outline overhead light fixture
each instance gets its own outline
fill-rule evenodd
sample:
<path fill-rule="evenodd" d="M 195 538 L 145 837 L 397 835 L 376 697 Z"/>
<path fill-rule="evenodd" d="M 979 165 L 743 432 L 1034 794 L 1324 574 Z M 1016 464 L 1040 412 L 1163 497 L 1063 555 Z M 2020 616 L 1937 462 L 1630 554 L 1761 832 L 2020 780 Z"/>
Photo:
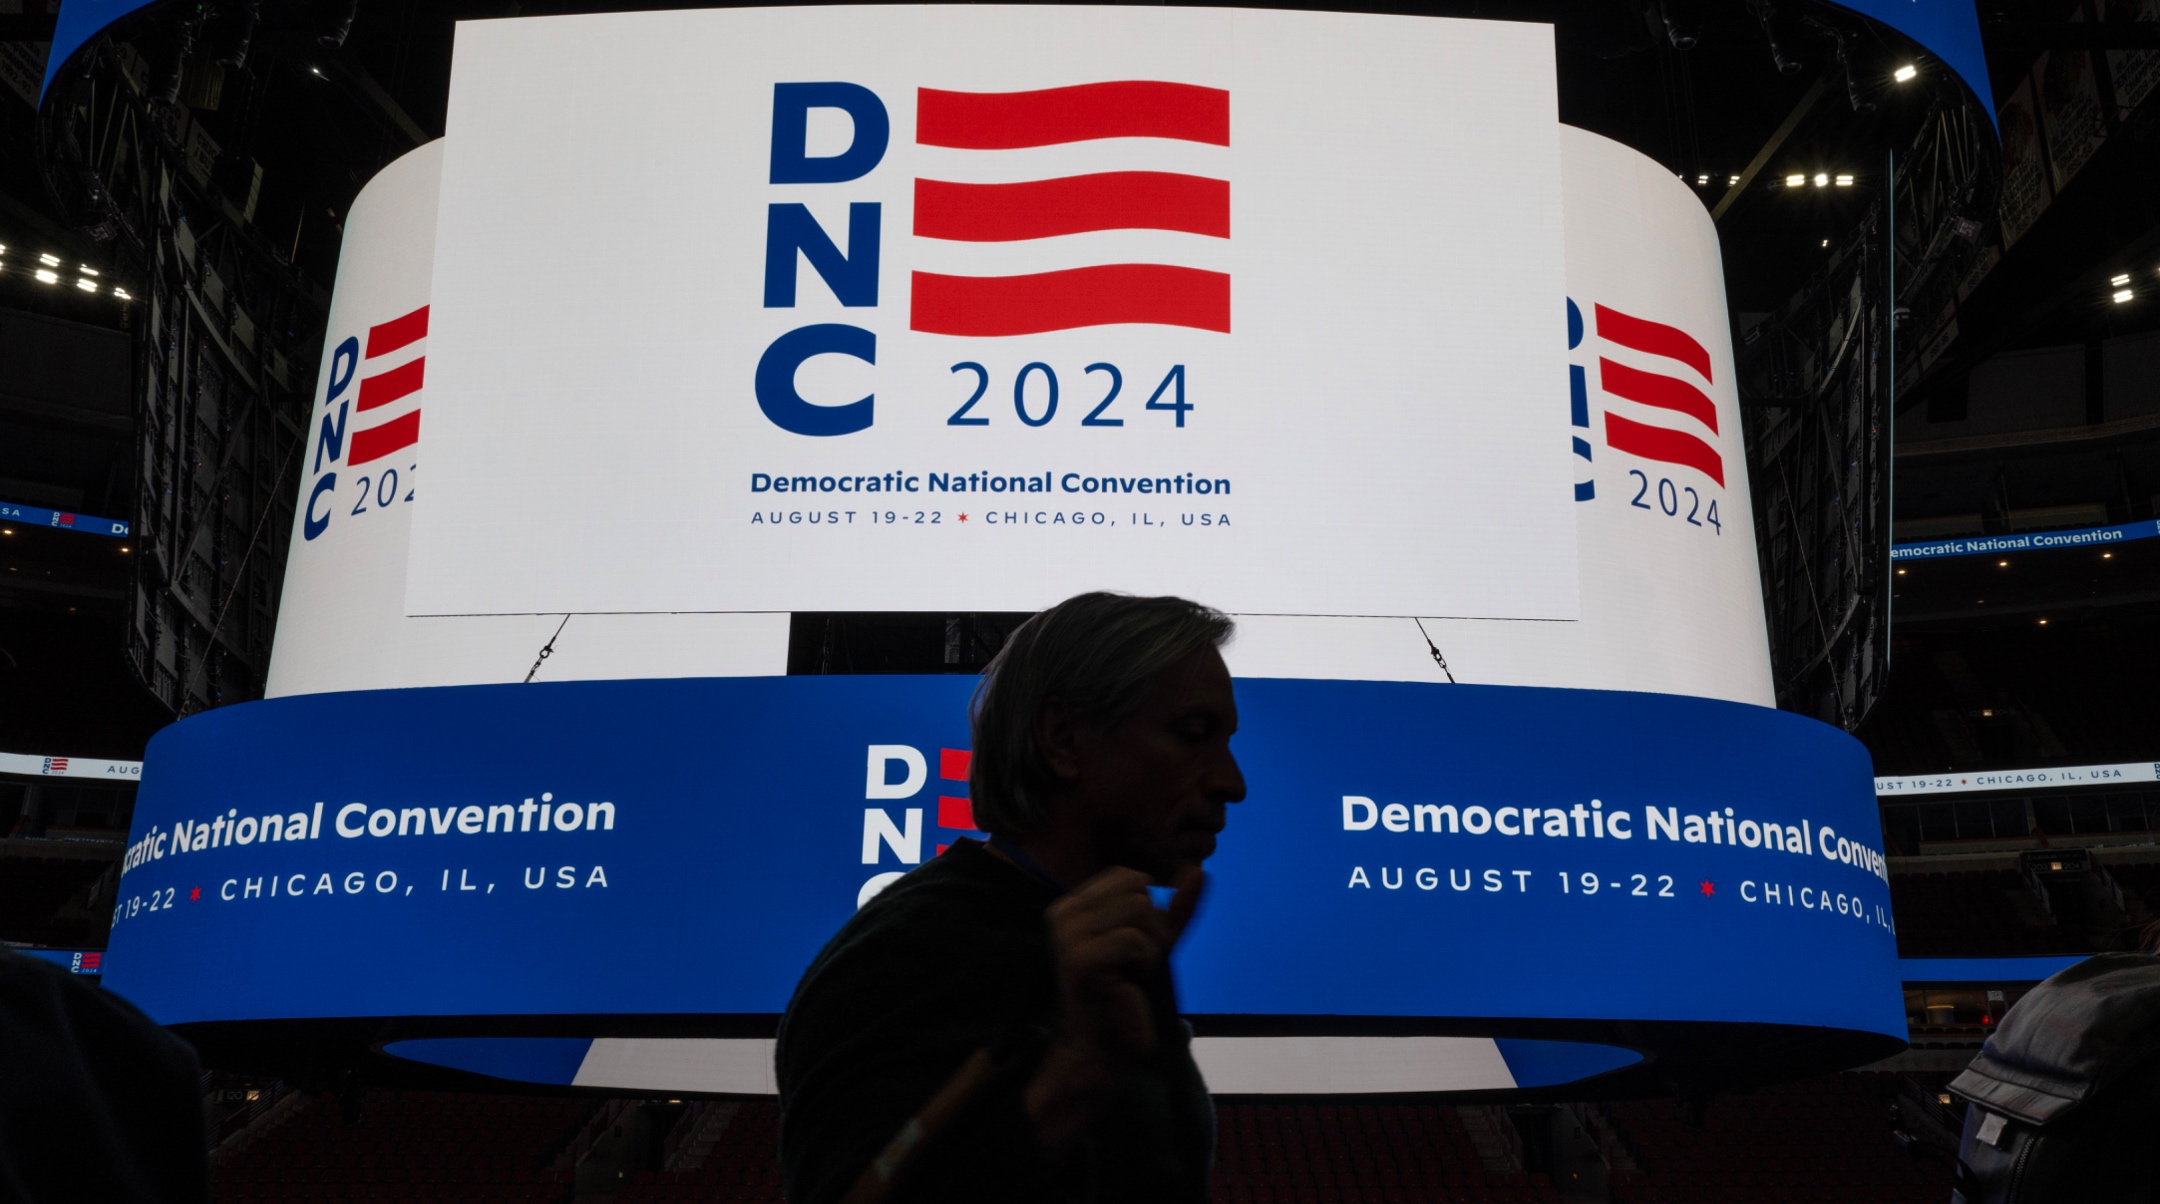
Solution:
<path fill-rule="evenodd" d="M 1896 570 L 1897 575 L 1906 575 L 1909 570 L 1902 568 Z"/>
<path fill-rule="evenodd" d="M 1806 176 L 1799 174 L 1793 174 L 1786 177 L 1785 182 L 1787 187 L 1802 187 L 1806 182 Z"/>
<path fill-rule="evenodd" d="M 2048 624 L 2048 620 L 2046 618 L 2042 618 L 2038 620 L 2038 624 L 2043 626 Z"/>
<path fill-rule="evenodd" d="M 1827 186 L 1830 182 L 1830 176 L 1826 173 L 1818 172 L 1813 178 L 1813 182 L 1814 186 L 1819 187 Z"/>
<path fill-rule="evenodd" d="M 2130 283 L 2131 277 L 2128 273 L 2122 273 L 2111 277 L 2109 283 L 2114 286 L 2123 286 Z"/>
<path fill-rule="evenodd" d="M 1848 187 L 1852 186 L 1854 179 L 1853 175 L 1849 174 L 1841 174 L 1836 177 L 1834 182 L 1837 187 Z"/>
<path fill-rule="evenodd" d="M 1728 186 L 1732 186 L 1737 185 L 1740 181 L 1740 177 L 1737 173 L 1729 177 L 1728 182 Z M 4 247 L 0 247 L 0 250 L 4 250 Z"/>
<path fill-rule="evenodd" d="M 76 287 L 81 290 L 93 293 L 97 292 L 99 286 L 92 280 L 79 278 L 75 283 Z"/>
<path fill-rule="evenodd" d="M 2104 552 L 2102 559 L 2112 559 L 2112 553 L 2110 552 Z"/>
<path fill-rule="evenodd" d="M 131 294 L 116 285 L 111 291 L 111 295 L 117 299 L 126 300 L 132 300 Z"/>
<path fill-rule="evenodd" d="M 1899 66 L 1893 73 L 1893 79 L 1897 82 L 1902 83 L 1912 81 L 1917 75 L 1917 67 L 1909 63 Z"/>
<path fill-rule="evenodd" d="M 87 265 L 78 265 L 78 270 L 81 275 L 89 277 L 98 277 L 100 274 L 97 270 L 89 268 Z"/>
<path fill-rule="evenodd" d="M 1698 185 L 1707 185 L 1710 178 L 1707 174 L 1698 175 Z"/>
<path fill-rule="evenodd" d="M 1830 244 L 1829 239 L 1823 239 L 1821 245 L 1823 248 L 1827 248 Z"/>
<path fill-rule="evenodd" d="M 56 267 L 60 265 L 61 261 L 56 257 L 49 254 L 41 254 L 39 257 L 40 262 L 48 267 Z"/>
<path fill-rule="evenodd" d="M 40 269 L 35 272 L 35 277 L 39 282 L 50 285 L 58 283 L 59 279 L 57 274 L 48 270 Z"/>
<path fill-rule="evenodd" d="M 2112 298 L 2115 303 L 2120 304 L 2126 303 L 2132 300 L 2134 295 L 2132 290 L 2125 288 L 2114 292 Z M 40 273 L 41 278 L 44 274 Z"/>

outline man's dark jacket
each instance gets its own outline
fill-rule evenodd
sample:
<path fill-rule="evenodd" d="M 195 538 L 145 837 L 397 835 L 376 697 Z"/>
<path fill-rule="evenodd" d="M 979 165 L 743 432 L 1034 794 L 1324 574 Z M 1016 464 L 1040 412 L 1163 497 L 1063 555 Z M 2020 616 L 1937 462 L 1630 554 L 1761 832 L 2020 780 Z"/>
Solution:
<path fill-rule="evenodd" d="M 12 1202 L 81 1201 L 197 1204 L 209 1198 L 205 1131 L 198 1062 L 193 1049 L 123 1001 L 48 963 L 0 950 L 0 1199 Z"/>
<path fill-rule="evenodd" d="M 1172 1201 L 1199 1204 L 1207 1199 L 1214 1135 L 1212 1106 L 1191 1055 L 1189 1029 L 1179 1020 L 1167 971 L 1149 992 L 1159 1042 L 1156 1052 L 1129 1072 L 1078 1147 L 1053 1163 L 1040 1146 L 1020 1101 L 1045 1036 L 1057 1027 L 1059 1003 L 1045 912 L 1059 891 L 974 842 L 965 840 L 887 888 L 856 914 L 824 948 L 800 982 L 781 1027 L 775 1063 L 782 1107 L 781 1154 L 787 1197 L 796 1204 L 831 1204 L 976 1048 L 1032 1047 L 907 1168 L 891 1201 Z"/>

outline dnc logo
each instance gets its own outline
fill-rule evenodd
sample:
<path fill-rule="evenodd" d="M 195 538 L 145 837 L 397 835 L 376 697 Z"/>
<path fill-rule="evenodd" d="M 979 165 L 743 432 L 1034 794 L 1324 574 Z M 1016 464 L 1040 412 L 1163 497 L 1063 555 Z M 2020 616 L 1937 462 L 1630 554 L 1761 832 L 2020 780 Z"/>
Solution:
<path fill-rule="evenodd" d="M 1225 333 L 1231 328 L 1229 274 L 1161 263 L 1106 263 L 1032 274 L 964 275 L 911 272 L 909 330 L 967 337 L 1005 337 L 1123 323 L 1168 325 Z M 1228 180 L 1165 171 L 1111 171 L 1004 183 L 966 183 L 918 178 L 913 181 L 914 237 L 972 243 L 1016 243 L 1096 231 L 1139 229 L 1176 231 L 1228 240 L 1230 205 Z M 1161 81 L 1117 81 L 1015 93 L 978 93 L 917 89 L 917 145 L 995 152 L 1118 138 L 1143 138 L 1228 147 L 1229 92 Z M 775 187 L 849 182 L 866 177 L 884 159 L 891 133 L 887 107 L 871 89 L 845 82 L 801 82 L 775 85 L 769 181 Z M 843 308 L 878 307 L 883 206 L 875 201 L 850 203 L 844 251 L 802 203 L 781 200 L 769 204 L 763 288 L 766 309 L 797 306 L 800 263 L 807 262 Z M 815 355 L 840 354 L 875 364 L 876 334 L 857 325 L 818 322 L 784 333 L 761 355 L 754 387 L 761 412 L 779 428 L 805 436 L 838 436 L 872 426 L 875 395 L 844 405 L 818 406 L 803 399 L 793 384 L 796 368 Z M 811 109 L 844 111 L 853 123 L 852 141 L 838 154 L 811 157 L 807 149 Z"/>
<path fill-rule="evenodd" d="M 1631 458 L 1692 470 L 1704 488 L 1724 489 L 1723 457 L 1710 441 L 1721 435 L 1716 405 L 1700 386 L 1713 383 L 1710 354 L 1698 340 L 1676 327 L 1593 303 L 1590 324 L 1572 298 L 1567 301 L 1568 336 L 1571 359 L 1584 354 L 1586 338 L 1594 355 L 1598 392 L 1604 399 L 1604 446 Z M 1635 468 L 1627 473 L 1642 483 L 1629 506 L 1649 510 L 1652 491 L 1667 516 L 1680 517 L 1684 509 L 1689 523 L 1722 531 L 1714 497 L 1703 510 L 1703 496 L 1694 485 L 1661 477 L 1654 487 L 1647 472 Z M 1569 364 L 1571 424 L 1588 435 L 1592 427 L 1590 365 L 1578 362 Z M 1572 440 L 1575 455 L 1585 463 L 1594 459 L 1591 440 L 1578 434 Z M 1596 495 L 1595 479 L 1575 483 L 1576 500 L 1591 501 Z"/>
<path fill-rule="evenodd" d="M 374 463 L 414 446 L 418 440 L 429 309 L 426 305 L 368 329 L 364 354 L 359 337 L 348 337 L 333 350 L 311 471 L 317 475 L 306 502 L 303 537 L 310 542 L 324 533 L 339 508 L 337 465 L 342 461 L 349 470 Z M 413 466 L 408 464 L 402 493 L 397 468 L 388 465 L 354 478 L 357 496 L 347 513 L 356 516 L 409 500 Z M 370 374 L 359 378 L 356 394 L 346 393 L 364 367 Z"/>

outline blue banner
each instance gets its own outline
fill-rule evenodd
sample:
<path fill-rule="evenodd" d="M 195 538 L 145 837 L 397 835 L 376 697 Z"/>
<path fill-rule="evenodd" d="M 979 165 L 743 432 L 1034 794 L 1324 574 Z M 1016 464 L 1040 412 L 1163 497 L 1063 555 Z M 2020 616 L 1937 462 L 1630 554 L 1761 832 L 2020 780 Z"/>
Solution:
<path fill-rule="evenodd" d="M 123 538 L 130 534 L 129 524 L 123 521 L 0 501 L 0 520 L 56 529 Z"/>
<path fill-rule="evenodd" d="M 2160 536 L 2160 521 L 2139 520 L 2130 523 L 2087 528 L 2002 535 L 1987 535 L 1923 542 L 1892 544 L 1892 561 L 1904 561 L 2110 545 Z"/>
<path fill-rule="evenodd" d="M 14 952 L 61 967 L 77 974 L 102 975 L 103 951 L 18 948 Z"/>
<path fill-rule="evenodd" d="M 1984 111 L 1994 120 L 1995 110 L 1975 0 L 1834 0 L 1840 6 L 1879 21 L 1905 34 L 1942 61 L 1965 82 Z"/>
<path fill-rule="evenodd" d="M 876 889 L 968 832 L 966 703 L 975 678 L 872 676 L 618 681 L 392 690 L 294 697 L 225 707 L 173 724 L 151 742 L 115 914 L 110 984 L 163 1022 L 358 1016 L 777 1014 L 822 942 Z M 1692 1020 L 1803 1024 L 1904 1037 L 1905 1025 L 1870 764 L 1864 748 L 1836 728 L 1760 707 L 1666 695 L 1462 685 L 1251 679 L 1237 683 L 1243 726 L 1233 745 L 1251 783 L 1210 864 L 1211 892 L 1178 954 L 1183 1007 L 1194 1015 Z"/>
<path fill-rule="evenodd" d="M 146 6 L 151 0 L 63 0 L 55 21 L 55 29 L 40 90 L 40 104 L 58 71 L 78 49 L 116 20 Z"/>

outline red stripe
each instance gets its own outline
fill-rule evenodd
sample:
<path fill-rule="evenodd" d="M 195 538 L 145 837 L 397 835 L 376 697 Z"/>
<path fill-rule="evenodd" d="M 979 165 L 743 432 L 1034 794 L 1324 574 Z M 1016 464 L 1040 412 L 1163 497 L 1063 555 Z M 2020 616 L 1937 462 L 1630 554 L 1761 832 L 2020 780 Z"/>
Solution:
<path fill-rule="evenodd" d="M 940 795 L 937 808 L 937 825 L 941 828 L 960 830 L 976 830 L 977 826 L 973 817 L 971 799 Z"/>
<path fill-rule="evenodd" d="M 968 184 L 916 179 L 914 233 L 921 237 L 974 242 L 1002 242 L 1114 229 L 1160 229 L 1228 238 L 1230 214 L 1228 181 L 1173 173 L 1136 171 L 1103 173 L 1008 184 Z"/>
<path fill-rule="evenodd" d="M 422 388 L 425 358 L 420 357 L 398 367 L 361 380 L 356 409 L 362 412 L 392 403 Z"/>
<path fill-rule="evenodd" d="M 365 353 L 366 358 L 374 358 L 402 348 L 427 336 L 429 307 L 424 305 L 415 311 L 370 328 Z"/>
<path fill-rule="evenodd" d="M 1011 336 L 1082 327 L 1130 323 L 1189 327 L 1226 333 L 1230 331 L 1230 278 L 1227 274 L 1167 265 L 1125 264 L 1090 267 L 1030 275 L 998 277 L 947 276 L 920 272 L 913 273 L 911 329 L 930 333 L 985 337 Z"/>
<path fill-rule="evenodd" d="M 1681 379 L 1643 371 L 1602 358 L 1599 362 L 1601 386 L 1605 392 L 1633 401 L 1686 414 L 1699 420 L 1716 433 L 1719 429 L 1715 405 L 1704 393 Z M 365 409 L 365 382 L 363 382 L 362 405 Z"/>
<path fill-rule="evenodd" d="M 356 466 L 367 463 L 411 446 L 417 442 L 421 412 L 417 409 L 375 427 L 355 431 L 352 436 L 349 466 Z"/>
<path fill-rule="evenodd" d="M 940 748 L 940 777 L 945 780 L 968 781 L 970 777 L 971 751 Z"/>
<path fill-rule="evenodd" d="M 1722 460 L 1716 451 L 1698 437 L 1681 431 L 1638 423 L 1609 412 L 1605 415 L 1607 444 L 1615 450 L 1649 460 L 1695 468 L 1723 487 Z"/>
<path fill-rule="evenodd" d="M 1599 304 L 1594 306 L 1597 335 L 1625 347 L 1678 360 L 1695 368 L 1707 382 L 1713 380 L 1709 353 L 1699 342 L 1678 328 L 1625 314 Z"/>
<path fill-rule="evenodd" d="M 1160 81 L 1122 81 L 1013 93 L 974 93 L 918 88 L 917 137 L 918 144 L 969 149 L 1011 149 L 1117 137 L 1166 138 L 1229 146 L 1229 93 L 1224 90 Z"/>

